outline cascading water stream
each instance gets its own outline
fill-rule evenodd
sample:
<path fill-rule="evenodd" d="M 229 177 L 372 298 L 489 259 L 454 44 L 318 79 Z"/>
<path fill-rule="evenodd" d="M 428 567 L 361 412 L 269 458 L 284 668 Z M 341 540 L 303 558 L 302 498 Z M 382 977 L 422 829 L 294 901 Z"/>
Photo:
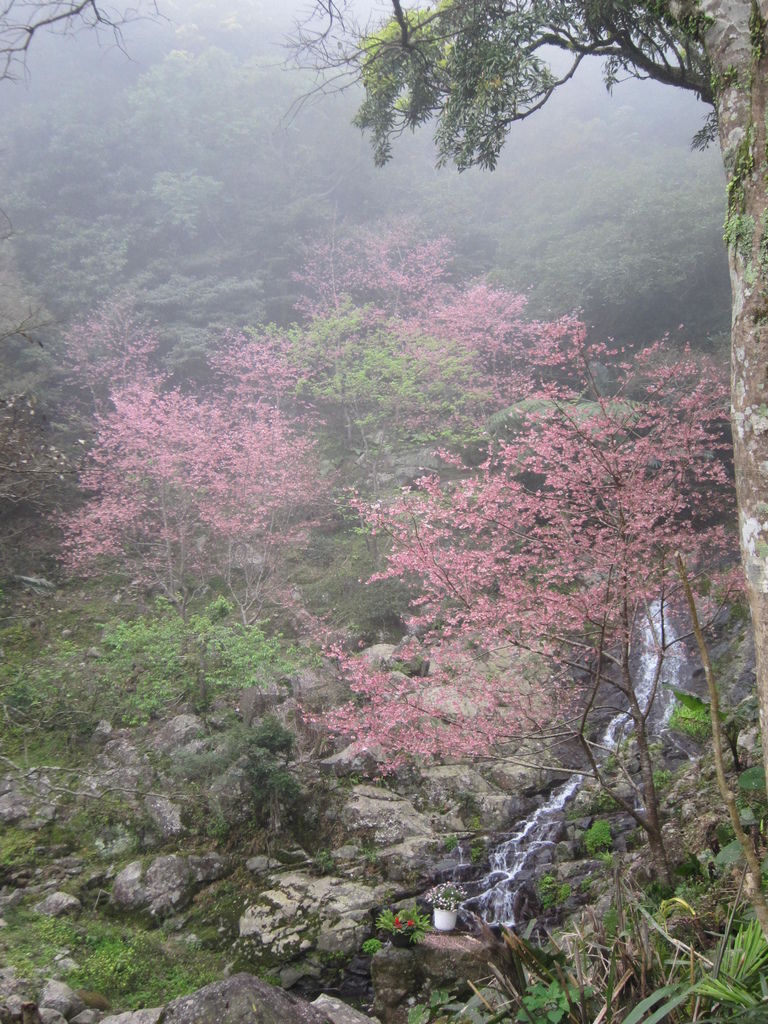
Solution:
<path fill-rule="evenodd" d="M 583 775 L 576 774 L 555 790 L 543 805 L 491 853 L 489 873 L 478 882 L 479 893 L 464 903 L 464 908 L 481 916 L 487 923 L 513 926 L 520 921 L 520 906 L 524 897 L 518 880 L 522 874 L 529 878 L 538 863 L 551 861 L 551 850 L 562 834 L 565 807 L 583 785 Z M 641 708 L 646 707 L 652 696 L 658 655 L 656 638 L 660 627 L 660 603 L 656 602 L 651 606 L 649 620 L 644 623 L 640 641 L 636 691 Z M 679 687 L 680 660 L 674 656 L 664 660 L 663 670 L 655 696 L 653 713 L 649 718 L 654 730 L 658 730 L 669 720 L 674 704 L 671 689 Z M 629 712 L 623 711 L 611 719 L 601 736 L 598 749 L 614 750 L 630 727 Z M 665 616 L 664 626 L 667 644 L 672 637 L 669 619 Z"/>

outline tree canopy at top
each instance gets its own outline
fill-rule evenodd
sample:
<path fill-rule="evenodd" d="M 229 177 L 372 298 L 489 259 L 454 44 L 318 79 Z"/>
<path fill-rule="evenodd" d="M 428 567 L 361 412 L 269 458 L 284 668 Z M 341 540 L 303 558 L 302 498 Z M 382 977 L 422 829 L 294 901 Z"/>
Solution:
<path fill-rule="evenodd" d="M 353 70 L 362 82 L 366 94 L 355 121 L 372 136 L 376 163 L 389 160 L 393 136 L 437 118 L 435 138 L 441 161 L 453 160 L 461 170 L 474 164 L 494 168 L 511 125 L 539 110 L 559 87 L 569 82 L 588 55 L 603 58 L 606 84 L 611 87 L 625 76 L 649 78 L 689 90 L 709 103 L 714 100 L 709 62 L 698 38 L 707 17 L 692 3 L 689 12 L 672 14 L 673 5 L 660 1 L 629 4 L 617 0 L 505 2 L 497 0 L 440 0 L 435 5 L 406 8 L 397 0 L 392 0 L 392 18 L 377 30 L 369 31 L 337 49 L 331 42 L 336 33 L 305 29 L 301 42 L 313 59 L 326 69 Z M 332 0 L 317 4 L 344 29 L 346 13 Z M 568 55 L 564 68 L 555 57 L 554 50 Z"/>

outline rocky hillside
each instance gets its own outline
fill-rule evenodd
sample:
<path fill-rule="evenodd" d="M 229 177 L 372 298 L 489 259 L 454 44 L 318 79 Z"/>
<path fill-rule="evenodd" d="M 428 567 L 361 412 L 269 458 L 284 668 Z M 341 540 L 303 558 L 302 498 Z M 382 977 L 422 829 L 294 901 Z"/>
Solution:
<path fill-rule="evenodd" d="M 89 1024 L 134 1010 L 123 1024 L 153 1024 L 161 1016 L 134 1012 L 165 1006 L 163 1021 L 202 1020 L 184 997 L 206 985 L 196 999 L 246 1000 L 287 999 L 271 986 L 313 999 L 323 991 L 361 1006 L 372 1002 L 370 945 L 380 909 L 414 904 L 435 880 L 460 877 L 475 892 L 497 844 L 541 805 L 563 778 L 562 772 L 533 768 L 531 751 L 519 749 L 507 759 L 417 766 L 382 776 L 378 753 L 333 748 L 322 730 L 322 711 L 345 694 L 329 663 L 318 661 L 259 685 L 224 691 L 203 712 L 182 701 L 136 725 L 125 724 L 130 685 L 115 693 L 114 715 L 64 743 L 54 726 L 46 725 L 46 748 L 17 730 L 4 749 L 0 797 L 0 996 L 6 1020 L 21 1020 L 22 1005 L 38 1003 L 44 1024 Z M 561 815 L 555 840 L 541 848 L 520 879 L 520 913 L 537 920 L 540 934 L 586 908 L 611 913 L 613 865 L 637 885 L 651 885 L 641 834 L 605 795 L 587 782 Z M 697 886 L 724 873 L 714 858 L 730 838 L 715 790 L 705 724 L 677 715 L 661 736 L 658 784 L 664 795 L 667 845 L 681 872 L 681 885 Z M 432 939 L 406 969 L 399 950 L 375 954 L 376 1010 L 386 1020 L 398 1020 L 406 1004 L 488 961 L 487 943 L 470 952 L 474 968 Z M 730 704 L 741 708 L 734 740 L 743 768 L 754 762 L 757 732 L 749 702 L 750 660 L 743 623 L 734 616 L 712 651 L 727 681 Z M 379 644 L 366 654 L 383 664 L 398 664 L 395 645 Z M 83 653 L 83 672 L 105 655 L 95 643 Z M 13 659 L 17 633 L 6 627 L 5 669 Z M 296 1020 L 319 1021 L 318 1013 L 297 1002 Z M 467 917 L 464 946 L 482 927 Z M 294 1020 L 281 1002 L 279 1020 Z"/>

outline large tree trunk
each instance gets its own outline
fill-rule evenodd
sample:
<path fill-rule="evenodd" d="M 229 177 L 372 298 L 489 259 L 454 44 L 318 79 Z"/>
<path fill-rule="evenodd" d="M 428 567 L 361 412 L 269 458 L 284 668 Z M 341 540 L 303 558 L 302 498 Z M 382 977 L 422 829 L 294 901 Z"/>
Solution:
<path fill-rule="evenodd" d="M 768 201 L 766 179 L 766 105 L 768 67 L 767 0 L 704 0 L 701 10 L 715 20 L 706 32 L 705 45 L 714 71 L 721 147 L 728 184 L 728 211 L 724 233 L 728 246 L 732 293 L 732 425 L 741 550 L 755 637 L 757 684 L 764 759 L 768 779 Z"/>

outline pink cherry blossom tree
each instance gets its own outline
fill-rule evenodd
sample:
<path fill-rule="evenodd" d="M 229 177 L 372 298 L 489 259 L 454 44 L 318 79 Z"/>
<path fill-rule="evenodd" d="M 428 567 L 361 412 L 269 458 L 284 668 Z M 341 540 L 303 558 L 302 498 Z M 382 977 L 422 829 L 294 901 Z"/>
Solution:
<path fill-rule="evenodd" d="M 393 762 L 404 755 L 487 755 L 532 727 L 560 728 L 579 740 L 592 773 L 646 832 L 656 866 L 668 878 L 647 725 L 665 662 L 678 643 L 653 610 L 660 604 L 683 616 L 674 554 L 681 551 L 691 565 L 716 571 L 733 544 L 722 525 L 734 501 L 723 458 L 726 442 L 726 385 L 714 367 L 689 355 L 672 356 L 661 343 L 629 356 L 587 342 L 581 330 L 547 337 L 531 355 L 530 385 L 524 397 L 499 417 L 500 435 L 490 443 L 487 461 L 475 472 L 452 458 L 456 483 L 429 475 L 393 502 L 359 503 L 370 529 L 392 541 L 388 565 L 379 575 L 415 579 L 421 589 L 414 616 L 435 667 L 427 677 L 399 675 L 371 669 L 364 661 L 340 655 L 356 698 L 331 716 L 331 726 L 362 744 L 383 744 Z M 605 777 L 594 719 L 600 709 L 608 714 L 627 709 L 641 769 L 636 799 L 626 799 Z M 642 700 L 632 650 L 643 622 L 653 632 L 655 657 L 650 694 Z M 598 387 L 599 378 L 613 375 L 609 389 Z M 499 672 L 500 651 L 509 656 Z"/>
<path fill-rule="evenodd" d="M 157 352 L 158 340 L 155 332 L 142 323 L 134 310 L 132 301 L 126 297 L 102 304 L 82 320 L 72 325 L 64 336 L 64 355 L 68 378 L 78 388 L 84 389 L 89 395 L 92 407 L 101 408 L 107 400 L 110 392 L 134 383 L 150 374 L 159 378 L 159 371 L 150 367 Z"/>
<path fill-rule="evenodd" d="M 523 370 L 529 348 L 552 346 L 554 340 L 581 329 L 571 317 L 550 324 L 529 320 L 525 314 L 526 298 L 483 282 L 460 284 L 453 280 L 451 249 L 446 239 L 420 240 L 409 229 L 399 225 L 345 238 L 335 236 L 310 248 L 299 278 L 306 292 L 298 308 L 305 314 L 305 323 L 290 334 L 292 360 L 302 369 L 301 394 L 316 407 L 334 437 L 340 438 L 362 468 L 370 490 L 378 495 L 381 464 L 396 450 L 435 442 L 456 446 L 478 437 L 484 421 L 531 384 Z"/>
<path fill-rule="evenodd" d="M 84 506 L 64 520 L 66 562 L 73 571 L 86 572 L 115 561 L 136 580 L 157 589 L 186 617 L 190 600 L 216 579 L 226 587 L 245 625 L 255 620 L 266 599 L 283 598 L 287 589 L 281 570 L 288 548 L 303 536 L 310 507 L 315 511 L 327 489 L 317 470 L 311 441 L 299 435 L 292 421 L 273 404 L 279 384 L 274 377 L 260 397 L 254 380 L 237 377 L 242 339 L 234 338 L 217 363 L 220 389 L 206 399 L 169 388 L 163 379 L 146 371 L 145 349 L 137 349 L 135 373 L 124 363 L 123 383 L 111 391 L 108 402 L 96 418 L 96 439 L 80 483 L 90 495 Z"/>

